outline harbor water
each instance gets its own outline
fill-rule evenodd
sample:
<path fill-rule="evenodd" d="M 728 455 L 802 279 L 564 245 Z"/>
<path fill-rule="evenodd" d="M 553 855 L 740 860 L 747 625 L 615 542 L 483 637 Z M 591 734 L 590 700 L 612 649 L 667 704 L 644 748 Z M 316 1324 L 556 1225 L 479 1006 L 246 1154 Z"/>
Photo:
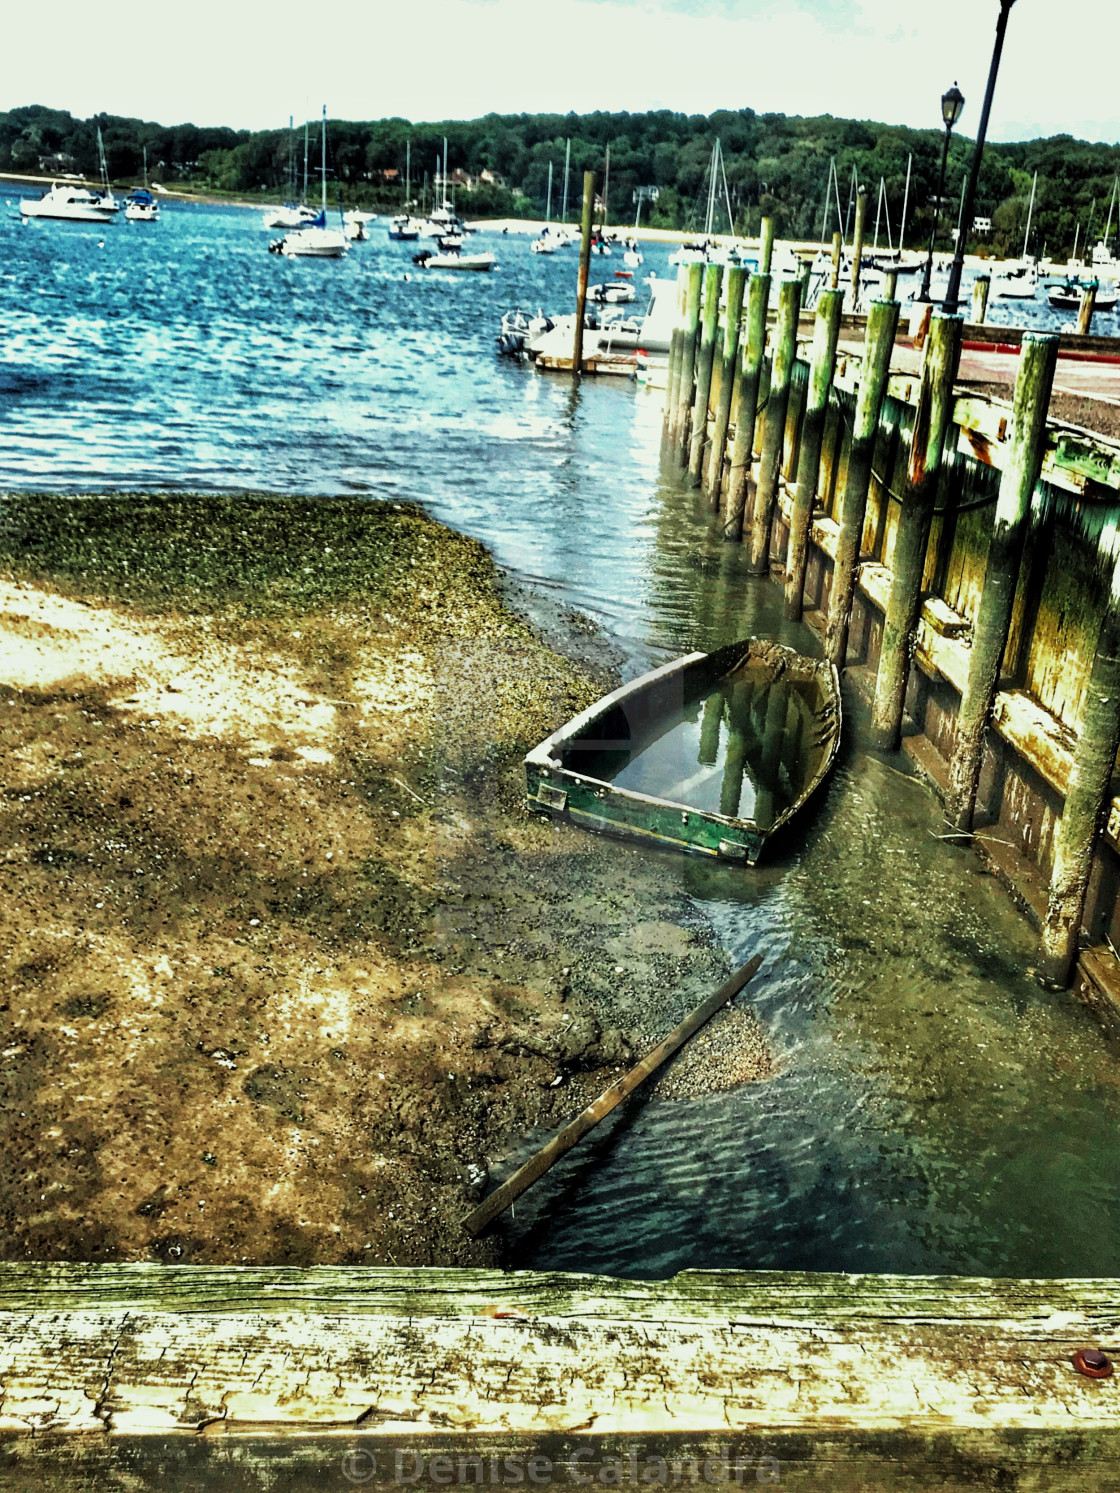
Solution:
<path fill-rule="evenodd" d="M 860 702 L 845 696 L 845 739 L 825 791 L 756 869 L 678 858 L 672 865 L 735 964 L 761 952 L 764 968 L 743 996 L 766 1029 L 778 1063 L 770 1079 L 696 1100 L 632 1102 L 555 1172 L 532 1207 L 519 1205 L 506 1236 L 510 1264 L 652 1276 L 691 1266 L 1070 1276 L 1120 1274 L 1120 1055 L 1068 994 L 1046 992 L 1031 978 L 1035 937 L 970 851 L 946 839 L 937 801 L 896 759 L 865 750 Z M 569 306 L 575 255 L 531 256 L 526 238 L 490 238 L 501 267 L 491 276 L 424 273 L 378 228 L 341 263 L 289 261 L 268 253 L 259 214 L 242 209 L 167 204 L 159 225 L 20 224 L 16 188 L 0 187 L 0 317 L 0 420 L 8 488 L 76 492 L 167 489 L 345 493 L 423 502 L 436 517 L 486 541 L 503 567 L 549 599 L 590 616 L 631 677 L 686 651 L 705 650 L 753 633 L 819 652 L 813 633 L 784 621 L 778 588 L 747 576 L 743 552 L 713 536 L 704 507 L 658 472 L 659 396 L 625 381 L 556 381 L 494 356 L 494 335 L 503 309 Z M 679 725 L 697 770 L 704 711 Z M 651 250 L 641 272 L 669 273 L 663 248 Z M 1069 319 L 1038 307 L 1039 325 Z"/>

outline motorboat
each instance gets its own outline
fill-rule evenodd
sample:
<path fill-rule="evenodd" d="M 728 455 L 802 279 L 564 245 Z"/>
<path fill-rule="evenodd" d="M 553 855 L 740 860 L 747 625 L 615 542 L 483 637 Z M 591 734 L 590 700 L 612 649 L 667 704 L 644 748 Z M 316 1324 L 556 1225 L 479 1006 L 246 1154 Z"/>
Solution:
<path fill-rule="evenodd" d="M 558 242 L 554 241 L 551 237 L 547 237 L 542 235 L 530 243 L 530 251 L 536 254 L 554 254 L 560 246 Z"/>
<path fill-rule="evenodd" d="M 757 862 L 766 843 L 801 812 L 829 774 L 839 746 L 843 717 L 836 667 L 766 639 L 748 638 L 708 653 L 695 652 L 660 667 L 611 692 L 549 736 L 524 759 L 528 808 L 597 832 L 747 865 Z"/>
<path fill-rule="evenodd" d="M 326 108 L 324 104 L 321 134 L 321 166 L 322 198 L 321 207 L 315 223 L 288 231 L 282 239 L 269 243 L 269 250 L 285 257 L 328 258 L 335 259 L 344 257 L 349 247 L 345 232 L 326 227 Z"/>
<path fill-rule="evenodd" d="M 267 210 L 262 216 L 263 226 L 267 229 L 279 229 L 288 230 L 312 227 L 325 227 L 325 211 L 302 204 L 287 203 L 283 207 Z"/>
<path fill-rule="evenodd" d="M 344 222 L 349 223 L 353 222 L 368 225 L 376 220 L 377 214 L 374 212 L 357 209 L 356 208 L 347 211 L 343 214 Z"/>
<path fill-rule="evenodd" d="M 413 262 L 419 266 L 426 269 L 461 271 L 490 271 L 498 267 L 495 257 L 489 250 L 471 254 L 465 254 L 458 250 L 441 251 L 423 250 L 413 256 Z"/>
<path fill-rule="evenodd" d="M 346 239 L 350 242 L 357 242 L 368 241 L 369 234 L 365 218 L 350 218 L 346 217 L 344 221 L 344 227 L 343 232 Z"/>
<path fill-rule="evenodd" d="M 125 216 L 127 220 L 135 222 L 155 222 L 159 220 L 160 214 L 159 206 L 149 189 L 137 188 L 130 192 L 125 199 Z"/>
<path fill-rule="evenodd" d="M 54 183 L 37 199 L 20 199 L 20 213 L 25 219 L 38 218 L 85 222 L 105 223 L 111 221 L 123 206 L 110 192 L 99 194 L 91 192 L 87 188 L 67 183 Z"/>
<path fill-rule="evenodd" d="M 402 214 L 394 217 L 390 220 L 388 231 L 389 240 L 407 242 L 416 241 L 419 237 L 423 224 L 422 220 L 416 219 L 407 214 Z"/>
<path fill-rule="evenodd" d="M 552 330 L 555 323 L 539 309 L 534 317 L 518 307 L 503 314 L 496 340 L 499 352 L 507 356 L 518 357 L 525 353 L 530 340 L 543 335 Z"/>
<path fill-rule="evenodd" d="M 636 299 L 636 292 L 633 284 L 628 281 L 610 282 L 589 286 L 587 292 L 587 299 L 600 304 L 624 304 L 632 302 Z"/>
<path fill-rule="evenodd" d="M 1079 309 L 1086 283 L 1074 278 L 1065 280 L 1062 284 L 1051 287 L 1048 293 L 1048 299 L 1050 306 L 1056 309 Z M 1111 311 L 1116 307 L 1120 294 L 1114 284 L 1098 284 L 1093 307 L 1097 311 Z"/>
<path fill-rule="evenodd" d="M 1022 262 L 1017 265 L 1004 271 L 991 280 L 990 295 L 993 299 L 1035 300 L 1039 286 L 1039 275 L 1037 266 L 1030 262 Z"/>

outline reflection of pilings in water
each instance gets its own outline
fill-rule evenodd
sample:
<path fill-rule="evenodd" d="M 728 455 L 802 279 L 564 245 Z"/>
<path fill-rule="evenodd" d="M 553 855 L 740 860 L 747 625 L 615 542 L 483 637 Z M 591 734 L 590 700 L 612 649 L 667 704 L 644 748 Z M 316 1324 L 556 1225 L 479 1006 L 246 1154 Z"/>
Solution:
<path fill-rule="evenodd" d="M 806 745 L 804 737 L 805 713 L 802 700 L 797 690 L 791 687 L 789 691 L 785 728 L 782 741 L 780 766 L 786 769 L 789 785 L 789 802 L 797 796 L 799 784 L 804 781 L 802 755 Z"/>
<path fill-rule="evenodd" d="M 728 696 L 728 737 L 720 800 L 720 812 L 730 817 L 738 817 L 746 761 L 751 685 L 740 681 L 733 684 Z"/>
<path fill-rule="evenodd" d="M 788 704 L 789 686 L 783 678 L 771 683 L 767 693 L 761 769 L 758 775 L 754 820 L 763 829 L 771 824 L 776 814 L 775 790 L 778 780 Z"/>
<path fill-rule="evenodd" d="M 714 765 L 718 758 L 724 703 L 723 691 L 717 690 L 707 698 L 704 705 L 699 740 L 698 763 L 702 765 Z"/>

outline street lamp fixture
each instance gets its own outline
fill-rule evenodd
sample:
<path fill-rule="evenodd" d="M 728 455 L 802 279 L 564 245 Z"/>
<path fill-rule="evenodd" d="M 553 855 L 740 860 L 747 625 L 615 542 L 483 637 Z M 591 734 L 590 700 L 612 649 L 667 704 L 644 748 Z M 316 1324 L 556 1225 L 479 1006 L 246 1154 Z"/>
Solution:
<path fill-rule="evenodd" d="M 924 267 L 921 287 L 916 300 L 928 304 L 935 240 L 939 221 L 948 150 L 952 131 L 963 110 L 965 99 L 955 82 L 941 97 L 941 109 L 945 130 L 941 156 L 933 225 L 931 231 L 926 263 Z"/>
<path fill-rule="evenodd" d="M 975 197 L 993 96 L 998 73 L 1009 12 L 1016 0 L 1000 0 L 1000 13 L 996 23 L 996 34 L 984 101 L 966 187 L 961 222 L 961 231 L 958 236 L 943 307 L 947 313 L 956 314 L 963 268 L 965 241 L 972 224 Z"/>

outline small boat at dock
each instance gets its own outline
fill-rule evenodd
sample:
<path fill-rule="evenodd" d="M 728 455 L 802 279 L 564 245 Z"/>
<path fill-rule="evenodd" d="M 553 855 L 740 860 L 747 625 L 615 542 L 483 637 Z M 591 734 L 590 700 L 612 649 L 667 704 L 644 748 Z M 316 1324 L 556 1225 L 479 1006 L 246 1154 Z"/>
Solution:
<path fill-rule="evenodd" d="M 1052 287 L 1048 291 L 1049 304 L 1052 308 L 1075 310 L 1079 309 L 1086 284 L 1078 279 L 1069 279 L 1060 284 Z M 1120 294 L 1114 284 L 1100 284 L 1097 289 L 1094 304 L 1095 311 L 1110 311 L 1115 309 Z"/>
<path fill-rule="evenodd" d="M 832 766 L 839 745 L 842 715 L 838 676 L 833 666 L 771 641 L 751 638 L 705 653 L 694 653 L 660 667 L 609 694 L 547 738 L 525 758 L 528 807 L 599 832 L 754 865 L 770 837 L 783 830 L 814 794 Z"/>

